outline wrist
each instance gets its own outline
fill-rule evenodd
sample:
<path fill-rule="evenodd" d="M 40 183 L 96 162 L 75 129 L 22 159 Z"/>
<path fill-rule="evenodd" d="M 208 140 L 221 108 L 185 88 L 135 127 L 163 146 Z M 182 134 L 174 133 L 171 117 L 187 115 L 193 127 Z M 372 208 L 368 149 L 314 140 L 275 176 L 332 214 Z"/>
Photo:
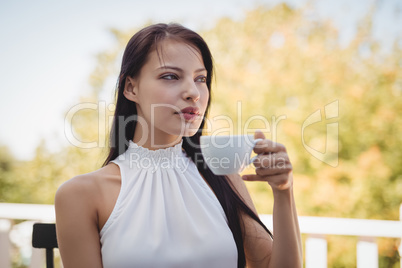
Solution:
<path fill-rule="evenodd" d="M 274 196 L 279 195 L 283 195 L 288 196 L 288 195 L 293 193 L 293 183 L 289 182 L 288 184 L 284 185 L 277 186 L 271 185 L 270 185 L 272 189 Z"/>
<path fill-rule="evenodd" d="M 285 192 L 289 191 L 293 189 L 293 181 L 290 181 L 290 180 L 285 183 L 277 185 L 278 184 L 269 184 L 274 192 L 281 192 L 285 191 Z"/>

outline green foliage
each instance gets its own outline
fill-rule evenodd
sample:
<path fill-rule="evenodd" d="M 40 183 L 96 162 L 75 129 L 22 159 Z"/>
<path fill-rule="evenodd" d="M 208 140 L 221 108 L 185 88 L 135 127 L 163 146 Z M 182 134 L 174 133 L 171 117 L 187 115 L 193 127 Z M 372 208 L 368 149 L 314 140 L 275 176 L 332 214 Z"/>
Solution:
<path fill-rule="evenodd" d="M 371 12 L 362 22 L 353 41 L 346 47 L 340 46 L 338 32 L 328 21 L 311 22 L 303 16 L 303 10 L 293 10 L 285 5 L 279 5 L 271 9 L 261 7 L 249 12 L 243 21 L 223 19 L 205 35 L 215 58 L 218 79 L 214 95 L 215 101 L 212 117 L 225 112 L 235 121 L 244 120 L 258 113 L 268 119 L 272 116 L 286 116 L 274 133 L 271 128 L 267 135 L 286 145 L 294 165 L 295 191 L 299 214 L 308 215 L 399 220 L 399 208 L 402 198 L 402 159 L 401 154 L 402 138 L 398 133 L 402 133 L 402 72 L 400 66 L 402 61 L 401 48 L 396 46 L 386 54 L 379 52 L 380 44 L 371 38 Z M 339 122 L 339 164 L 334 168 L 313 157 L 303 146 L 302 140 L 321 151 L 325 151 L 326 124 Z M 349 267 L 355 263 L 353 246 L 348 247 L 345 238 L 329 239 L 329 267 Z M 335 101 L 339 101 L 339 117 L 313 124 L 302 136 L 302 125 L 311 113 Z M 265 213 L 271 209 L 269 204 L 260 185 L 249 183 L 258 211 Z M 380 246 L 381 262 L 386 267 L 399 261 L 396 257 L 386 258 L 384 248 Z M 243 112 L 241 117 L 237 117 L 236 104 L 239 100 L 242 104 Z M 395 256 L 395 247 L 390 255 Z M 266 186 L 266 196 L 270 194 Z"/>
<path fill-rule="evenodd" d="M 298 194 L 308 197 L 299 203 L 302 214 L 370 218 L 397 219 L 402 192 L 400 191 L 402 159 L 399 148 L 402 144 L 402 140 L 398 134 L 402 131 L 402 97 L 401 70 L 398 63 L 402 60 L 401 49 L 396 47 L 387 54 L 379 54 L 379 44 L 370 37 L 370 23 L 361 24 L 354 40 L 346 47 L 339 46 L 338 33 L 329 22 L 312 22 L 303 17 L 303 10 L 293 10 L 285 5 L 279 5 L 271 9 L 261 7 L 249 12 L 243 21 L 223 19 L 212 29 L 204 35 L 211 47 L 215 59 L 218 79 L 214 94 L 215 100 L 212 117 L 223 112 L 229 115 L 236 122 L 259 114 L 270 120 L 272 115 L 286 116 L 277 129 L 277 141 L 287 144 L 295 167 L 296 185 L 301 184 Z M 326 122 L 318 122 L 304 133 L 306 141 L 325 149 L 326 123 L 339 122 L 339 165 L 335 168 L 321 162 L 308 153 L 303 146 L 301 129 L 305 119 L 315 111 L 336 100 L 339 100 L 339 117 Z M 242 104 L 242 116 L 238 118 L 236 104 L 240 100 Z M 369 55 L 361 55 L 362 46 L 371 48 Z M 335 188 L 341 191 L 329 191 Z M 384 215 L 384 208 L 389 212 Z M 271 139 L 275 133 L 270 132 Z M 332 192 L 335 196 L 327 196 Z"/>
<path fill-rule="evenodd" d="M 399 208 L 402 198 L 402 159 L 401 154 L 402 138 L 398 133 L 402 133 L 402 72 L 400 66 L 402 59 L 401 48 L 396 46 L 386 54 L 379 52 L 380 44 L 371 38 L 371 13 L 364 18 L 353 41 L 346 47 L 340 46 L 338 31 L 327 21 L 311 22 L 303 16 L 303 10 L 293 10 L 285 5 L 279 5 L 271 9 L 261 7 L 249 12 L 243 21 L 223 19 L 205 35 L 215 57 L 217 73 L 217 82 L 212 117 L 223 112 L 236 120 L 244 120 L 258 113 L 268 119 L 272 116 L 286 116 L 274 133 L 271 128 L 267 135 L 286 145 L 294 165 L 295 191 L 299 214 L 308 215 L 399 220 Z M 302 140 L 321 151 L 325 151 L 326 123 L 339 122 L 339 164 L 335 167 L 329 166 L 310 155 L 303 145 Z M 345 238 L 329 239 L 329 267 L 352 267 L 354 262 L 354 242 L 347 244 Z M 303 123 L 309 115 L 334 101 L 339 101 L 339 117 L 314 124 L 302 135 L 301 131 Z M 258 210 L 263 213 L 272 212 L 268 202 L 269 191 L 266 186 L 265 194 L 261 185 L 248 183 Z M 385 254 L 395 256 L 395 246 L 388 254 L 382 245 L 387 242 L 380 241 L 381 267 L 389 267 L 398 262 L 398 257 L 385 257 Z M 236 104 L 239 100 L 242 104 L 243 112 L 241 118 L 237 117 Z"/>
<path fill-rule="evenodd" d="M 16 159 L 12 156 L 10 152 L 6 146 L 2 145 L 0 148 L 0 202 L 5 202 L 10 199 L 10 195 L 17 191 L 18 186 L 15 182 L 16 176 L 15 178 L 14 172 L 16 164 Z"/>

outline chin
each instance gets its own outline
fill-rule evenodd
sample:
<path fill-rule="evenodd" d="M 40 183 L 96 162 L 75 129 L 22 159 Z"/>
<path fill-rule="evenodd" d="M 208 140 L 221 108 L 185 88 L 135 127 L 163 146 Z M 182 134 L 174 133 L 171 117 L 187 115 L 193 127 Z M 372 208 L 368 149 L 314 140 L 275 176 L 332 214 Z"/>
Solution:
<path fill-rule="evenodd" d="M 184 130 L 179 133 L 176 134 L 183 136 L 184 137 L 190 137 L 196 134 L 199 129 L 200 128 L 190 128 L 186 127 Z"/>
<path fill-rule="evenodd" d="M 199 130 L 200 126 L 202 122 L 201 119 L 199 122 L 198 120 L 196 121 L 183 123 L 182 121 L 181 124 L 175 126 L 175 127 L 168 129 L 170 130 L 165 130 L 165 132 L 171 135 L 186 137 L 190 137 L 195 135 Z"/>
<path fill-rule="evenodd" d="M 197 132 L 198 131 L 194 131 L 190 132 L 186 132 L 183 136 L 184 137 L 190 137 L 194 136 Z"/>
<path fill-rule="evenodd" d="M 199 122 L 193 122 L 193 123 L 186 126 L 183 137 L 190 137 L 195 135 L 200 129 L 201 121 L 197 121 Z"/>
<path fill-rule="evenodd" d="M 177 135 L 184 137 L 189 137 L 193 136 L 198 132 L 199 128 L 193 128 L 189 129 L 187 127 L 184 131 L 180 132 L 181 131 L 174 133 Z"/>

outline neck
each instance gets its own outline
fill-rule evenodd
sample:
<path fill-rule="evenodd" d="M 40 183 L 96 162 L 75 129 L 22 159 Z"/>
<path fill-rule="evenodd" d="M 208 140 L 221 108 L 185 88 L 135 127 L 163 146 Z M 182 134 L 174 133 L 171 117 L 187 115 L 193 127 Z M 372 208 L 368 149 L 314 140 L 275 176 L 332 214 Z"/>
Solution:
<path fill-rule="evenodd" d="M 140 126 L 138 129 L 136 128 L 135 133 L 133 138 L 133 142 L 140 146 L 141 146 L 150 150 L 154 150 L 166 148 L 171 147 L 181 142 L 182 136 L 172 135 L 165 133 L 158 132 L 155 128 L 153 132 L 147 131 L 143 131 Z M 137 124 L 137 127 L 140 125 L 141 124 Z"/>

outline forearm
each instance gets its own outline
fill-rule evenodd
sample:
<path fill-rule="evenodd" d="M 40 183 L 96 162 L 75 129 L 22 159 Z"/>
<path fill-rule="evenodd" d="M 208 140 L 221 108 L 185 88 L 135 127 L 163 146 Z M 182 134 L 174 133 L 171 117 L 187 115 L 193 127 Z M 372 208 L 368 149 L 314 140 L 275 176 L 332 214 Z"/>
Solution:
<path fill-rule="evenodd" d="M 301 239 L 297 215 L 293 192 L 293 186 L 285 190 L 274 190 L 273 228 L 274 232 L 274 237 L 272 253 L 269 267 L 302 267 L 302 252 Z"/>

